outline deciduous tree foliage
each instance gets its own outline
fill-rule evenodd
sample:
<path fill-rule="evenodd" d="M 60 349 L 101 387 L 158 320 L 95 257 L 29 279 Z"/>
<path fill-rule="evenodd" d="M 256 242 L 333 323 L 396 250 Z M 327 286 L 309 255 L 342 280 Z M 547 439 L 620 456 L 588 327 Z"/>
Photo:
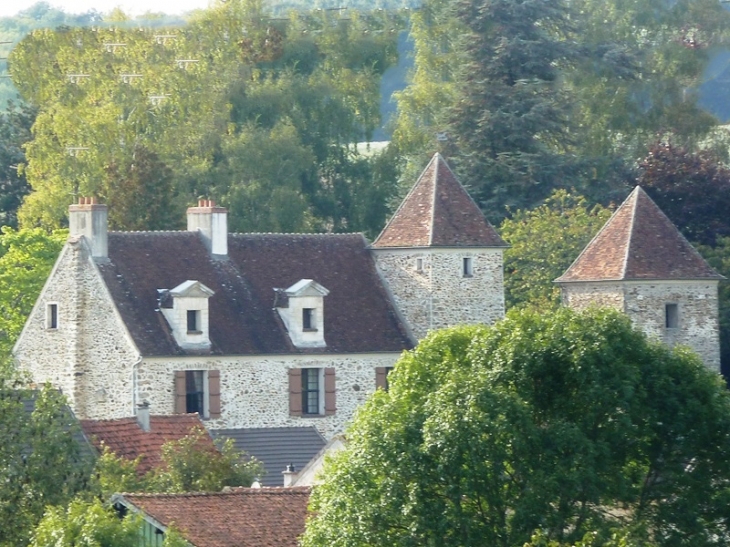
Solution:
<path fill-rule="evenodd" d="M 730 209 L 730 169 L 711 151 L 692 152 L 685 147 L 675 145 L 670 142 L 658 142 L 653 145 L 645 159 L 640 164 L 640 175 L 637 181 L 690 241 L 704 245 L 715 246 L 717 238 L 730 236 L 730 219 L 727 214 Z"/>
<path fill-rule="evenodd" d="M 67 230 L 61 230 L 49 233 L 41 229 L 24 229 L 17 231 L 5 226 L 0 234 L 0 359 L 8 358 L 17 338 L 20 334 L 27 318 L 33 307 L 67 237 Z"/>
<path fill-rule="evenodd" d="M 28 544 L 33 529 L 42 517 L 47 506 L 64 505 L 87 486 L 92 464 L 90 451 L 84 449 L 71 434 L 78 426 L 65 404 L 65 398 L 50 386 L 35 392 L 20 388 L 21 383 L 6 369 L 0 377 L 0 547 L 18 547 Z"/>
<path fill-rule="evenodd" d="M 358 414 L 347 433 L 348 447 L 325 463 L 324 483 L 313 491 L 312 516 L 303 539 L 303 546 L 458 546 L 521 547 L 538 531 L 547 541 L 578 542 L 590 531 L 607 540 L 613 528 L 628 529 L 662 546 L 727 545 L 730 540 L 730 397 L 717 375 L 707 370 L 696 356 L 683 348 L 674 351 L 649 341 L 619 312 L 593 309 L 579 314 L 562 308 L 554 313 L 520 311 L 491 327 L 459 327 L 432 334 L 396 364 L 388 392 L 378 391 Z"/>
<path fill-rule="evenodd" d="M 22 145 L 31 139 L 31 127 L 35 118 L 36 109 L 26 105 L 18 106 L 9 101 L 7 110 L 0 113 L 0 225 L 6 225 L 17 228 L 17 210 L 21 203 L 22 199 L 29 191 L 28 184 L 20 166 L 26 160 Z"/>
<path fill-rule="evenodd" d="M 500 224 L 500 234 L 510 246 L 504 253 L 505 299 L 508 307 L 531 305 L 543 309 L 555 308 L 560 303 L 560 291 L 553 281 L 564 273 L 609 218 L 611 211 L 599 205 L 591 206 L 584 197 L 564 190 L 557 190 L 540 206 L 531 210 L 518 210 Z"/>

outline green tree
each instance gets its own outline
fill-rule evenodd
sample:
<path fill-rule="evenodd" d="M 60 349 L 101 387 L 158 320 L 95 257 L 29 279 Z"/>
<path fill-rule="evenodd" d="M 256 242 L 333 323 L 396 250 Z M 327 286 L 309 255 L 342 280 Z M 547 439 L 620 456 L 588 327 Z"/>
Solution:
<path fill-rule="evenodd" d="M 209 435 L 204 429 L 198 429 L 179 441 L 171 441 L 162 446 L 162 464 L 159 469 L 151 472 L 146 490 L 150 492 L 178 493 L 185 492 L 216 492 L 227 486 L 250 486 L 256 477 L 262 476 L 263 468 L 260 462 L 236 450 L 230 438 L 214 449 L 202 439 Z"/>
<path fill-rule="evenodd" d="M 730 396 L 717 375 L 707 370 L 697 357 L 684 349 L 670 350 L 632 329 L 629 319 L 616 311 L 592 309 L 582 313 L 561 309 L 552 313 L 522 310 L 491 327 L 459 327 L 434 333 L 396 363 L 389 391 L 377 391 L 358 414 L 347 432 L 348 446 L 325 464 L 323 484 L 313 491 L 312 514 L 303 539 L 303 546 L 414 545 L 520 547 L 539 530 L 548 541 L 577 542 L 591 531 L 608 540 L 614 529 L 632 530 L 661 546 L 727 545 L 730 538 L 730 520 L 727 510 L 730 489 Z"/>
<path fill-rule="evenodd" d="M 591 206 L 584 197 L 564 190 L 557 190 L 536 209 L 516 211 L 500 225 L 500 234 L 511 246 L 504 252 L 505 298 L 508 307 L 531 305 L 544 309 L 556 308 L 560 301 L 560 290 L 552 281 L 562 275 L 609 218 L 611 211 L 599 205 Z"/>
<path fill-rule="evenodd" d="M 50 233 L 40 229 L 24 229 L 17 231 L 5 226 L 0 235 L 0 359 L 8 357 L 33 307 L 67 237 L 67 231 L 63 230 Z"/>
<path fill-rule="evenodd" d="M 449 138 L 453 143 L 453 161 L 464 183 L 475 189 L 477 199 L 488 218 L 496 221 L 505 215 L 505 206 L 525 208 L 537 204 L 563 183 L 567 158 L 564 154 L 569 133 L 568 104 L 560 86 L 560 67 L 565 67 L 575 54 L 567 37 L 570 28 L 567 8 L 563 0 L 460 0 L 455 3 L 455 16 L 467 31 L 456 40 L 462 61 L 456 74 L 456 100 L 448 108 Z"/>
<path fill-rule="evenodd" d="M 112 508 L 107 506 L 100 501 L 84 502 L 80 500 L 74 500 L 66 507 L 49 507 L 34 533 L 31 547 L 138 547 L 140 539 L 141 518 L 131 515 L 121 519 Z"/>
<path fill-rule="evenodd" d="M 26 105 L 18 106 L 10 102 L 6 111 L 0 113 L 0 225 L 7 225 L 17 228 L 17 210 L 24 196 L 28 193 L 29 189 L 26 179 L 19 166 L 26 161 L 22 146 L 31 139 L 31 127 L 35 118 L 35 109 Z"/>
<path fill-rule="evenodd" d="M 0 547 L 16 547 L 28 544 L 32 530 L 41 518 L 47 506 L 64 505 L 87 485 L 92 465 L 90 452 L 79 443 L 78 426 L 60 393 L 49 387 L 36 391 L 21 389 L 19 380 L 7 375 L 0 377 L 0 524 Z"/>

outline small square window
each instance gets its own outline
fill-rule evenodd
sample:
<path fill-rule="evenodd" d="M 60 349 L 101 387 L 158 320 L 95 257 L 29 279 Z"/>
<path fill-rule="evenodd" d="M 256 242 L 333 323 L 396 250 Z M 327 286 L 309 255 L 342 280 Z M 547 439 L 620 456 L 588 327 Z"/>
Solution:
<path fill-rule="evenodd" d="M 302 390 L 302 413 L 305 415 L 317 415 L 321 414 L 320 402 L 321 398 L 321 369 L 317 368 L 304 368 L 301 370 Z"/>
<path fill-rule="evenodd" d="M 668 329 L 675 329 L 679 327 L 678 304 L 671 303 L 665 305 L 665 327 Z"/>
<path fill-rule="evenodd" d="M 200 310 L 187 310 L 187 331 L 190 333 L 196 333 L 200 332 Z"/>
<path fill-rule="evenodd" d="M 58 306 L 55 302 L 47 305 L 46 312 L 46 329 L 58 329 Z"/>
<path fill-rule="evenodd" d="M 463 277 L 472 277 L 473 275 L 473 262 L 472 258 L 468 257 L 464 257 L 463 260 Z"/>
<path fill-rule="evenodd" d="M 316 325 L 315 316 L 315 309 L 311 308 L 303 308 L 302 313 L 302 326 L 304 331 L 317 331 Z"/>

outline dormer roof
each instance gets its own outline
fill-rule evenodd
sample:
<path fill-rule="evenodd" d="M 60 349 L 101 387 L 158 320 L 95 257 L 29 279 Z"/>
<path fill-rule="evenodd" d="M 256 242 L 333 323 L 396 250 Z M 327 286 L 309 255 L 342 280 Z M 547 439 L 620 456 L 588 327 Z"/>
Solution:
<path fill-rule="evenodd" d="M 507 247 L 505 243 L 485 218 L 480 209 L 460 183 L 441 155 L 436 153 L 398 209 L 373 244 L 372 248 L 415 247 Z"/>
<path fill-rule="evenodd" d="M 170 295 L 174 297 L 203 298 L 208 298 L 216 294 L 212 290 L 200 282 L 195 280 L 187 280 L 169 291 Z"/>
<path fill-rule="evenodd" d="M 285 290 L 288 297 L 316 296 L 321 297 L 327 296 L 329 292 L 326 288 L 313 280 L 309 279 L 302 279 Z"/>
<path fill-rule="evenodd" d="M 699 254 L 641 187 L 637 186 L 570 267 L 556 282 L 639 280 L 674 280 L 723 279 Z"/>

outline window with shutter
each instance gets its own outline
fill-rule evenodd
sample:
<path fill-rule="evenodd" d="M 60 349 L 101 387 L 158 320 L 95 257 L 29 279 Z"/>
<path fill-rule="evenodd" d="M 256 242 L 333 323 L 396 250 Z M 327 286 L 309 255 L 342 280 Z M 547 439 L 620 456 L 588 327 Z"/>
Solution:
<path fill-rule="evenodd" d="M 380 388 L 386 391 L 389 389 L 388 377 L 389 373 L 393 370 L 393 367 L 376 367 L 376 389 Z"/>
<path fill-rule="evenodd" d="M 334 368 L 325 368 L 324 373 L 325 411 L 325 415 L 332 415 L 336 413 L 336 384 L 335 386 L 336 377 Z"/>
<path fill-rule="evenodd" d="M 219 418 L 221 414 L 221 397 L 220 370 L 214 370 L 206 371 L 202 370 L 175 371 L 175 413 L 198 413 L 201 418 Z"/>
<path fill-rule="evenodd" d="M 293 369 L 289 369 L 289 412 L 291 416 L 302 416 L 302 405 L 301 390 L 302 378 L 301 369 L 291 368 Z"/>

